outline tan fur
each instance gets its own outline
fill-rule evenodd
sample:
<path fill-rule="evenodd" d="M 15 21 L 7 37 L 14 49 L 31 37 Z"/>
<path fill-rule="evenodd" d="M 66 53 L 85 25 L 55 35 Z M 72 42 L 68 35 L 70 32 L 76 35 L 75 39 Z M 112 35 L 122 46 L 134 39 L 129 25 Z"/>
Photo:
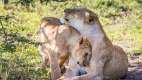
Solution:
<path fill-rule="evenodd" d="M 66 25 L 61 25 L 60 21 L 59 20 L 59 19 L 52 17 L 46 17 L 41 20 L 39 36 L 39 40 L 41 44 L 40 43 L 39 50 L 42 57 L 42 65 L 45 66 L 47 65 L 48 58 L 49 56 L 49 60 L 51 65 L 51 70 L 52 68 L 53 74 L 52 79 L 55 80 L 61 75 L 60 73 L 59 66 L 62 67 L 67 60 L 73 47 L 78 40 L 79 40 L 80 34 L 73 28 Z M 55 59 L 57 58 L 57 60 L 53 60 Z M 49 49 L 50 51 L 50 52 L 48 51 Z"/>
<path fill-rule="evenodd" d="M 83 75 L 83 72 L 87 73 L 88 72 L 88 68 L 89 64 L 92 54 L 92 47 L 89 41 L 85 38 L 81 38 L 80 40 L 75 46 L 69 60 L 69 64 L 66 71 L 64 75 L 59 79 L 57 80 L 74 80 L 77 76 L 81 75 Z M 80 70 L 80 75 L 79 73 Z M 82 74 L 81 73 L 82 71 Z"/>
<path fill-rule="evenodd" d="M 123 50 L 123 49 L 117 46 L 114 46 L 108 38 L 105 33 L 102 27 L 96 14 L 93 12 L 85 8 L 75 8 L 73 9 L 67 9 L 63 12 L 65 12 L 65 17 L 64 17 L 67 23 L 78 30 L 82 35 L 87 37 L 87 38 L 90 42 L 92 46 L 92 56 L 90 61 L 90 65 L 88 66 L 90 73 L 89 71 L 86 75 L 78 76 L 73 80 L 103 80 L 105 79 L 116 80 L 126 75 L 128 70 L 128 61 L 127 56 Z"/>
<path fill-rule="evenodd" d="M 88 66 L 89 66 L 89 64 L 92 54 L 92 47 L 89 41 L 87 41 L 89 40 L 85 38 L 81 38 L 79 42 L 80 43 L 77 43 L 73 50 L 72 55 L 72 56 L 76 61 L 75 62 L 81 66 L 85 67 Z"/>

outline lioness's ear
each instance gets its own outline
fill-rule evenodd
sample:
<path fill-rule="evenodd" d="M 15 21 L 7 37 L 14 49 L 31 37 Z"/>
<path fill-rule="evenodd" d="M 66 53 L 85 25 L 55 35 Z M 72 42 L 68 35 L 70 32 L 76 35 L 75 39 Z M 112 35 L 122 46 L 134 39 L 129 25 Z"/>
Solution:
<path fill-rule="evenodd" d="M 86 12 L 85 13 L 85 22 L 89 24 L 93 23 L 95 21 L 95 17 L 90 14 L 92 13 Z"/>

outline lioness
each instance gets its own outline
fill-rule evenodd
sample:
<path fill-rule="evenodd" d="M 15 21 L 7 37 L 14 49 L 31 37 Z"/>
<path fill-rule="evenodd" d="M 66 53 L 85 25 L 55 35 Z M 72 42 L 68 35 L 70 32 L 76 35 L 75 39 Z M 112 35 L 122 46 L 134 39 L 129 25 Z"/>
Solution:
<path fill-rule="evenodd" d="M 103 80 L 105 79 L 116 80 L 123 76 L 127 74 L 128 68 L 128 61 L 127 56 L 123 50 L 123 49 L 117 46 L 114 46 L 108 38 L 105 33 L 102 27 L 96 14 L 90 10 L 89 10 L 85 8 L 75 8 L 73 9 L 65 9 L 64 11 L 65 15 L 64 18 L 67 24 L 68 24 L 77 29 L 82 35 L 87 37 L 87 38 L 90 42 L 92 46 L 92 56 L 90 61 L 90 65 L 88 66 L 90 70 L 89 71 L 86 75 L 79 76 L 77 80 Z"/>
<path fill-rule="evenodd" d="M 39 50 L 42 57 L 42 65 L 45 66 L 47 65 L 48 59 L 48 57 L 51 65 L 51 72 L 52 80 L 55 80 L 60 77 L 61 74 L 59 66 L 59 64 L 61 68 L 65 62 L 68 58 L 70 54 L 69 54 L 72 50 L 73 47 L 79 39 L 80 37 L 80 33 L 78 32 L 73 28 L 66 25 L 63 25 L 61 24 L 59 19 L 58 18 L 50 17 L 46 17 L 42 18 L 40 26 L 39 39 L 40 43 L 41 43 L 39 47 Z"/>

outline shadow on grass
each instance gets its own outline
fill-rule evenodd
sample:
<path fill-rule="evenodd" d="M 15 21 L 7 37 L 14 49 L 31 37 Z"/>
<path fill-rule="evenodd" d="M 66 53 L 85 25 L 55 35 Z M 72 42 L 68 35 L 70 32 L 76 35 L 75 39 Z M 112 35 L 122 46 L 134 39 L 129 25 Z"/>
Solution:
<path fill-rule="evenodd" d="M 38 70 L 36 65 L 39 64 L 39 56 L 37 50 L 36 50 L 38 45 L 39 44 L 34 41 L 30 40 L 26 37 L 20 35 L 19 33 L 15 32 L 11 32 L 7 34 L 5 38 L 5 36 L 1 37 L 3 38 L 2 42 L 0 46 L 0 76 L 2 80 L 4 79 L 9 80 L 50 80 L 49 72 L 48 68 L 46 69 L 44 69 L 38 68 Z"/>
<path fill-rule="evenodd" d="M 0 68 L 3 68 L 1 69 L 0 70 L 0 78 L 1 78 L 0 80 L 5 80 L 3 79 L 10 80 L 50 80 L 49 71 L 44 69 L 37 69 L 32 65 L 28 64 L 22 60 L 17 61 L 11 60 L 0 58 Z"/>
<path fill-rule="evenodd" d="M 3 37 L 5 37 L 5 38 L 3 38 L 2 44 L 0 45 L 1 46 L 1 52 L 15 52 L 16 51 L 16 47 L 18 44 L 31 44 L 31 45 L 38 46 L 38 43 L 34 41 L 30 40 L 27 38 L 23 36 L 22 36 L 19 33 L 15 32 L 15 33 L 12 33 L 13 32 L 9 33 L 10 34 L 4 35 Z M 6 36 L 6 37 L 5 36 Z"/>
<path fill-rule="evenodd" d="M 36 65 L 40 63 L 39 55 L 37 49 L 37 47 L 39 43 L 35 42 L 34 40 L 30 39 L 26 36 L 26 37 L 21 35 L 18 31 L 10 31 L 9 28 L 10 30 L 9 26 L 4 26 L 0 25 L 3 28 L 0 28 L 0 80 L 51 80 L 49 75 L 49 71 L 47 67 L 47 69 L 38 69 L 37 70 Z M 19 25 L 17 28 L 19 29 Z M 8 24 L 7 22 L 6 24 Z M 31 35 L 30 37 L 32 37 Z M 5 28 L 6 27 L 8 28 Z"/>

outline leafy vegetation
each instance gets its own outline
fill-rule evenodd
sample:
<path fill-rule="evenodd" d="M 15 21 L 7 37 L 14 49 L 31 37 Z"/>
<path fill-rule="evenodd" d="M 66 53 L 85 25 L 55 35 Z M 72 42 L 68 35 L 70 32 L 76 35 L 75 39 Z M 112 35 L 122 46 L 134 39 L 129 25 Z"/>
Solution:
<path fill-rule="evenodd" d="M 60 18 L 63 14 L 63 10 L 66 8 L 82 7 L 86 7 L 97 13 L 103 25 L 106 32 L 106 33 L 109 37 L 114 43 L 119 45 L 124 48 L 127 53 L 133 54 L 138 53 L 142 54 L 142 13 L 142 4 L 141 0 L 39 0 L 9 0 L 9 4 L 4 7 L 4 6 L 1 1 L 0 4 L 0 77 L 6 80 L 22 80 L 29 79 L 33 80 L 48 79 L 50 80 L 49 71 L 49 69 L 37 69 L 37 65 L 40 64 L 40 56 L 38 52 L 38 45 L 35 41 L 37 35 L 36 32 L 38 32 L 40 19 L 44 16 L 51 16 Z"/>

